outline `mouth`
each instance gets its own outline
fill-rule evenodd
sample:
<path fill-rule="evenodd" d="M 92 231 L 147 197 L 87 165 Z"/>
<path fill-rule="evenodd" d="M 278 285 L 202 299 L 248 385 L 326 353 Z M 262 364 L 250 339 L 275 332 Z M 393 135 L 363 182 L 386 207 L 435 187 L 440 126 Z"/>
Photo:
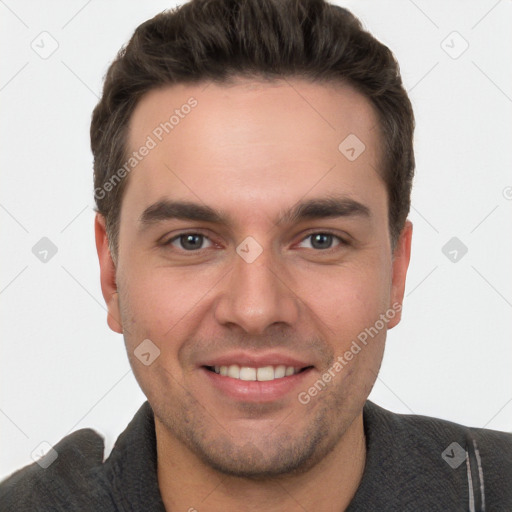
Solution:
<path fill-rule="evenodd" d="M 250 381 L 267 382 L 284 379 L 298 374 L 313 368 L 312 366 L 300 367 L 281 365 L 269 365 L 257 367 L 245 366 L 241 364 L 233 364 L 229 365 L 203 366 L 207 370 L 216 374 L 222 377 L 226 377 L 243 381 Z"/>
<path fill-rule="evenodd" d="M 283 355 L 270 355 L 258 357 L 254 355 L 234 354 L 212 361 L 208 361 L 200 366 L 200 374 L 204 379 L 205 393 L 212 393 L 223 400 L 227 399 L 239 403 L 268 403 L 280 400 L 290 399 L 294 392 L 297 393 L 306 387 L 306 383 L 311 372 L 315 371 L 315 367 L 291 357 L 287 357 Z"/>

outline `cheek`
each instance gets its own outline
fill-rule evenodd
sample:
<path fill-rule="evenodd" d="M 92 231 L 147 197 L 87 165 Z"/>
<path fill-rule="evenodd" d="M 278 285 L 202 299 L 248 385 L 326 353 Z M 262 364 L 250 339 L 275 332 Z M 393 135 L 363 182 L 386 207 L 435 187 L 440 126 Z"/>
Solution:
<path fill-rule="evenodd" d="M 181 392 L 175 383 L 183 381 L 187 368 L 184 368 L 180 356 L 181 350 L 185 342 L 193 337 L 195 329 L 200 325 L 199 317 L 206 302 L 205 293 L 213 286 L 206 277 L 174 269 L 153 267 L 146 269 L 141 266 L 136 269 L 132 268 L 129 274 L 129 279 L 120 282 L 120 298 L 122 310 L 123 325 L 127 327 L 124 332 L 125 345 L 135 377 L 148 399 L 156 401 L 161 400 L 162 389 L 167 389 L 170 395 Z M 136 356 L 138 346 L 146 339 L 151 340 L 158 348 L 160 352 L 154 362 L 146 367 Z"/>
<path fill-rule="evenodd" d="M 123 322 L 127 321 L 130 334 L 128 342 L 135 343 L 139 337 L 154 339 L 157 344 L 168 346 L 164 341 L 170 338 L 175 338 L 188 327 L 195 324 L 194 319 L 203 306 L 207 301 L 208 291 L 214 288 L 216 280 L 212 272 L 202 272 L 197 269 L 174 269 L 167 267 L 153 267 L 138 265 L 129 271 L 130 278 L 121 282 L 121 298 L 124 303 Z"/>
<path fill-rule="evenodd" d="M 381 266 L 376 263 L 372 265 L 359 265 L 319 268 L 312 272 L 303 272 L 296 275 L 296 282 L 300 291 L 297 294 L 310 311 L 313 318 L 318 318 L 323 326 L 327 337 L 346 340 L 347 338 L 356 336 L 364 328 L 374 324 L 379 315 L 386 310 L 389 299 L 389 279 Z"/>

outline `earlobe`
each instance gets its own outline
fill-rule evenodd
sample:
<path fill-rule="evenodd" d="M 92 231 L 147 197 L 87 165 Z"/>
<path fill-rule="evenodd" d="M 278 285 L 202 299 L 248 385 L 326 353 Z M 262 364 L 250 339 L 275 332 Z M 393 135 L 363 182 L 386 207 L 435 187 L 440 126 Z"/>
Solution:
<path fill-rule="evenodd" d="M 116 291 L 111 297 L 110 301 L 107 305 L 108 310 L 107 319 L 107 323 L 111 329 L 113 331 L 117 333 L 122 334 L 123 330 L 120 313 L 119 300 L 119 295 Z"/>
<path fill-rule="evenodd" d="M 389 329 L 397 325 L 401 319 L 402 304 L 405 290 L 406 277 L 410 259 L 413 226 L 411 221 L 407 220 L 401 232 L 394 251 L 392 266 L 392 276 L 390 304 L 396 310 L 395 305 L 401 305 L 395 316 L 388 324 Z"/>
<path fill-rule="evenodd" d="M 113 331 L 121 334 L 123 331 L 120 312 L 119 301 L 119 296 L 117 291 L 116 274 L 116 267 L 113 261 L 108 242 L 104 217 L 98 212 L 95 218 L 95 235 L 96 245 L 100 268 L 100 279 L 102 292 L 108 311 L 107 318 L 107 322 L 109 326 Z"/>

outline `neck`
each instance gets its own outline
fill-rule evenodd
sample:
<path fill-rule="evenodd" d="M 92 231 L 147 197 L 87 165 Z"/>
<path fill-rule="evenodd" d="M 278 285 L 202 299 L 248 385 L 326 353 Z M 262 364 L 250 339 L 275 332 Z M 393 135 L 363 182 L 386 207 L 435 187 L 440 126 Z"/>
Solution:
<path fill-rule="evenodd" d="M 289 475 L 263 481 L 235 477 L 222 474 L 206 465 L 169 433 L 155 417 L 155 423 L 157 442 L 158 480 L 161 495 L 167 512 L 183 510 L 217 512 L 228 510 L 243 510 L 249 512 L 261 511 L 270 512 L 286 510 L 291 512 L 309 510 L 314 510 L 318 512 L 344 511 L 352 499 L 360 483 L 365 465 L 366 449 L 362 414 L 355 419 L 333 450 L 319 463 L 306 472 L 296 475 Z"/>

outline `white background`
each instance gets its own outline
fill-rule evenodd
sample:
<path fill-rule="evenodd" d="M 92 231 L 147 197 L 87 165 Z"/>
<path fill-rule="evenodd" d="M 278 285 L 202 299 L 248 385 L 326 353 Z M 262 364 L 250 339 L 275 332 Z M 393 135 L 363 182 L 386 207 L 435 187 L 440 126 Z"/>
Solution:
<path fill-rule="evenodd" d="M 42 440 L 54 444 L 71 431 L 90 426 L 105 435 L 107 452 L 145 398 L 131 373 L 121 335 L 113 334 L 107 327 L 93 234 L 92 156 L 89 147 L 89 123 L 108 65 L 139 23 L 175 4 L 171 2 L 99 1 L 0 1 L 1 188 L 0 195 L 1 248 L 0 299 L 1 324 L 0 478 L 31 461 L 30 454 Z M 398 59 L 417 117 L 416 146 L 417 170 L 410 218 L 414 224 L 412 262 L 409 271 L 402 323 L 390 332 L 381 373 L 370 399 L 392 411 L 430 415 L 478 427 L 512 431 L 512 215 L 512 62 L 511 1 L 356 0 L 342 3 L 359 16 L 370 31 L 393 50 Z M 30 46 L 46 30 L 60 45 L 48 59 L 42 59 Z M 57 254 L 47 263 L 39 262 L 31 248 L 45 235 L 59 248 Z M 440 250 L 455 235 L 469 248 L 467 254 L 454 264 Z M 455 30 L 470 46 L 457 60 L 445 52 L 459 53 L 464 43 Z"/>

